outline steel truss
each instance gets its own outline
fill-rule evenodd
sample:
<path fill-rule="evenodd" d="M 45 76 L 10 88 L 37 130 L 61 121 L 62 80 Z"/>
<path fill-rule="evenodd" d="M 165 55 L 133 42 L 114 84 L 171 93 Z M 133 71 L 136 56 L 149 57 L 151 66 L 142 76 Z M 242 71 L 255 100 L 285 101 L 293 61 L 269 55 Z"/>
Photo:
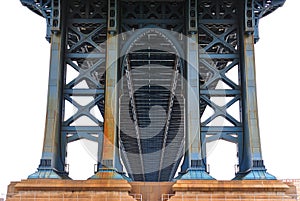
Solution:
<path fill-rule="evenodd" d="M 69 178 L 66 161 L 67 144 L 84 138 L 98 143 L 97 166 L 96 174 L 91 178 L 103 178 L 101 172 L 110 171 L 116 173 L 112 178 L 125 178 L 122 173 L 121 157 L 130 179 L 137 181 L 170 181 L 174 178 L 182 158 L 184 159 L 178 179 L 214 179 L 207 174 L 206 153 L 206 143 L 221 139 L 238 145 L 239 169 L 235 179 L 276 179 L 267 173 L 262 160 L 257 115 L 254 55 L 254 43 L 259 39 L 258 32 L 259 19 L 269 14 L 284 4 L 284 0 L 199 0 L 151 1 L 133 0 L 129 1 L 115 0 L 21 0 L 22 4 L 47 20 L 47 40 L 51 42 L 51 53 L 48 100 L 44 145 L 41 162 L 37 172 L 28 178 Z M 74 106 L 72 114 L 67 116 L 67 104 Z M 150 110 L 157 107 L 162 108 L 164 112 L 157 110 L 152 114 Z M 78 75 L 72 77 L 72 70 Z M 94 115 L 95 110 L 100 115 Z M 119 33 L 121 37 L 115 37 Z"/>
<path fill-rule="evenodd" d="M 206 154 L 206 144 L 215 140 L 221 139 L 238 144 L 238 139 L 242 139 L 243 131 L 239 110 L 235 111 L 239 117 L 234 117 L 228 112 L 230 107 L 236 103 L 240 107 L 241 96 L 240 67 L 240 57 L 238 39 L 239 35 L 238 18 L 238 6 L 236 1 L 200 1 L 199 2 L 198 31 L 198 38 L 201 52 L 205 54 L 199 54 L 200 80 L 200 97 L 201 119 L 201 135 L 204 157 Z M 234 69 L 237 73 L 233 77 L 234 81 L 226 75 Z M 204 116 L 209 109 L 213 111 L 211 115 Z M 205 157 L 203 166 L 207 166 Z"/>
<path fill-rule="evenodd" d="M 58 175 L 54 177 L 66 177 L 64 175 L 68 175 L 68 170 L 64 168 L 67 165 L 65 161 L 67 153 L 67 144 L 81 139 L 85 139 L 96 142 L 100 153 L 102 152 L 103 136 L 103 120 L 101 116 L 104 116 L 104 96 L 106 55 L 107 13 L 107 2 L 91 0 L 89 1 L 68 1 L 65 6 L 67 7 L 67 17 L 61 35 L 57 33 L 59 30 L 51 28 L 53 34 L 51 40 L 53 46 L 53 39 L 56 35 L 60 37 L 59 45 L 63 46 L 59 56 L 62 61 L 60 68 L 61 74 L 58 78 L 61 85 L 59 90 L 62 94 L 59 102 L 60 107 L 59 111 L 61 122 L 59 126 L 59 133 L 54 140 L 59 141 L 59 146 L 56 147 L 58 154 L 56 157 L 50 157 L 44 152 L 38 172 L 29 177 L 34 178 L 46 177 L 53 169 Z M 50 1 L 43 4 L 41 2 L 35 6 L 50 9 L 49 4 L 54 1 Z M 67 102 L 71 104 L 73 108 L 68 110 L 69 116 L 65 115 Z M 101 162 L 101 154 L 98 154 L 98 161 Z M 94 113 L 98 111 L 101 115 L 96 116 Z M 53 163 L 59 158 L 59 164 Z M 51 112 L 51 106 L 48 107 L 48 112 Z M 56 61 L 52 65 L 56 68 Z M 46 132 L 45 135 L 52 135 Z M 53 68 L 52 71 L 58 71 Z"/>
<path fill-rule="evenodd" d="M 73 79 L 65 85 L 64 92 L 65 101 L 70 102 L 77 110 L 73 115 L 63 121 L 62 132 L 62 136 L 67 138 L 67 143 L 82 139 L 86 139 L 98 143 L 98 164 L 97 171 L 101 164 L 103 141 L 103 119 L 90 112 L 94 109 L 104 117 L 104 101 L 105 79 L 107 24 L 107 12 L 105 12 L 108 4 L 104 1 L 99 1 L 91 0 L 87 2 L 81 1 L 70 1 L 68 6 L 69 10 L 67 21 L 67 32 L 66 67 L 66 76 L 68 76 L 69 67 L 78 72 L 78 76 Z M 88 100 L 81 103 L 79 103 L 80 100 Z M 87 118 L 81 122 L 81 117 Z"/>

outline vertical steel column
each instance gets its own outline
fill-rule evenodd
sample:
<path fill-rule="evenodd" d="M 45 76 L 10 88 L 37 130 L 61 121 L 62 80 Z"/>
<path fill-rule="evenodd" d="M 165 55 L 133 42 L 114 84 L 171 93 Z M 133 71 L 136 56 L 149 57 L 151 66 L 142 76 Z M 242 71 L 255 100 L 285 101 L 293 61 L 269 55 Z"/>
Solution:
<path fill-rule="evenodd" d="M 239 155 L 239 161 L 240 169 L 237 175 L 236 179 L 276 179 L 275 177 L 267 173 L 265 167 L 263 163 L 262 157 L 260 137 L 258 120 L 257 99 L 255 69 L 254 44 L 254 35 L 247 33 L 245 34 L 241 34 L 243 38 L 241 40 L 241 71 L 242 75 L 241 78 L 243 91 L 242 94 L 243 97 L 242 102 L 242 115 L 244 134 L 242 141 L 242 146 L 240 146 Z"/>
<path fill-rule="evenodd" d="M 49 80 L 48 89 L 47 110 L 45 128 L 43 149 L 42 156 L 39 167 L 37 172 L 29 176 L 29 178 L 68 178 L 67 174 L 65 171 L 65 153 L 64 149 L 62 150 L 63 145 L 61 144 L 66 141 L 61 138 L 61 134 L 62 112 L 63 96 L 62 98 L 64 79 L 64 68 L 65 34 L 65 30 L 53 29 L 51 37 L 51 50 Z M 65 10 L 57 7 L 61 4 L 55 4 L 55 13 L 53 12 L 56 16 L 61 16 L 61 14 L 56 13 Z M 60 25 L 55 24 L 57 28 Z M 62 23 L 65 21 L 61 18 Z M 58 3 L 57 1 L 54 2 Z"/>
<path fill-rule="evenodd" d="M 98 172 L 91 178 L 102 178 L 121 179 L 126 178 L 122 175 L 123 169 L 120 160 L 119 154 L 118 135 L 118 127 L 117 129 L 119 109 L 118 104 L 118 86 L 117 88 L 118 80 L 118 49 L 119 49 L 117 36 L 118 32 L 118 0 L 108 0 L 108 17 L 107 40 L 106 63 L 106 69 L 105 74 L 106 74 L 105 97 L 105 104 L 104 127 L 104 137 L 102 146 L 102 153 L 97 153 L 102 155 L 98 164 Z"/>
<path fill-rule="evenodd" d="M 214 179 L 206 172 L 205 157 L 203 147 L 203 142 L 201 138 L 200 113 L 200 95 L 199 66 L 198 57 L 199 51 L 198 47 L 197 16 L 197 0 L 189 0 L 188 11 L 189 16 L 188 25 L 188 31 L 189 37 L 187 37 L 187 54 L 186 58 L 187 62 L 186 75 L 187 79 L 186 86 L 186 110 L 185 115 L 186 135 L 186 152 L 181 174 L 183 174 L 177 178 L 180 179 Z"/>

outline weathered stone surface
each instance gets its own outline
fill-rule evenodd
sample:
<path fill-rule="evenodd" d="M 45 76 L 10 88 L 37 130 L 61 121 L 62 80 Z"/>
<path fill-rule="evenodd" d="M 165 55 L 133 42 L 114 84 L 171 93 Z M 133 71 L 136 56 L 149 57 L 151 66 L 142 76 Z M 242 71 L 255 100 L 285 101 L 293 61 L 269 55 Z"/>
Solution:
<path fill-rule="evenodd" d="M 296 199 L 298 198 L 299 200 L 298 196 L 300 195 L 300 180 L 298 179 L 286 179 L 282 181 L 289 186 L 289 188 L 286 193 L 287 194 L 292 197 Z"/>
<path fill-rule="evenodd" d="M 143 194 L 143 200 L 152 201 L 162 201 L 162 194 L 175 194 L 169 199 L 165 195 L 164 201 L 214 201 L 254 201 L 252 200 L 265 201 L 270 200 L 274 201 L 278 200 L 291 201 L 295 201 L 296 197 L 291 196 L 288 192 L 290 191 L 290 187 L 281 181 L 277 180 L 252 180 L 230 181 L 202 180 L 180 180 L 176 182 L 133 182 L 129 183 L 125 180 L 102 179 L 84 180 L 70 180 L 48 179 L 31 179 L 29 180 L 23 180 L 19 182 L 13 182 L 9 185 L 8 190 L 7 201 L 96 201 L 140 201 L 138 196 L 136 200 L 129 194 Z"/>
<path fill-rule="evenodd" d="M 162 195 L 165 194 L 173 194 L 172 187 L 174 183 L 175 182 L 131 182 L 132 189 L 131 192 L 133 194 L 141 194 L 143 199 L 143 201 L 145 200 L 148 201 L 161 201 L 162 199 Z"/>
<path fill-rule="evenodd" d="M 173 186 L 173 190 L 175 193 L 175 195 L 171 197 L 170 201 L 206 201 L 213 200 L 224 201 L 222 200 L 231 201 L 249 201 L 258 200 L 262 201 L 273 200 L 296 201 L 285 193 L 289 188 L 289 187 L 281 181 L 277 180 L 250 180 L 228 181 L 204 180 L 178 180 Z"/>
<path fill-rule="evenodd" d="M 19 200 L 31 201 L 96 201 L 105 200 L 110 201 L 136 201 L 129 194 L 131 189 L 131 185 L 125 180 L 114 180 L 110 179 L 96 180 L 70 180 L 48 179 L 31 179 L 27 180 L 23 180 L 20 182 L 12 182 L 8 188 L 7 201 L 21 201 Z"/>

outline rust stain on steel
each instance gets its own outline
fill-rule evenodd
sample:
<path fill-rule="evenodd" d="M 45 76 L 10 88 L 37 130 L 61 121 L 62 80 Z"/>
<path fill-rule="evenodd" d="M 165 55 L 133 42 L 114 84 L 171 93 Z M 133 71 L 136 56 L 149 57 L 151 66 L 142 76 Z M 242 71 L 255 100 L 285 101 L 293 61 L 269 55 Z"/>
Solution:
<path fill-rule="evenodd" d="M 108 34 L 107 48 L 107 52 L 106 59 L 107 57 L 106 66 L 106 78 L 105 101 L 105 111 L 104 132 L 103 155 L 103 159 L 106 160 L 108 159 L 113 160 L 114 156 L 115 146 L 114 148 L 116 137 L 116 119 L 115 115 L 116 105 L 117 98 L 115 92 L 115 88 L 117 80 L 117 72 L 115 72 L 117 68 L 116 64 L 114 61 L 118 58 L 115 58 L 116 54 L 115 52 L 117 43 L 114 40 L 112 35 Z"/>
<path fill-rule="evenodd" d="M 115 174 L 116 174 L 115 171 L 109 171 L 111 169 L 107 169 L 108 171 L 101 171 L 96 173 L 96 176 L 100 179 L 105 179 L 114 178 Z"/>

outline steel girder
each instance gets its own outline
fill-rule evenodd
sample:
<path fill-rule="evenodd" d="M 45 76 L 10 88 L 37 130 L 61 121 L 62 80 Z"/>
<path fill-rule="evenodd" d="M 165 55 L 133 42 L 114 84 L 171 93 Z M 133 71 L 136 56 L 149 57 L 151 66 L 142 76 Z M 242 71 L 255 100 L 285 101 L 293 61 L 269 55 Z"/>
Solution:
<path fill-rule="evenodd" d="M 188 22 L 187 33 L 188 35 L 186 43 L 187 43 L 186 48 L 186 58 L 187 62 L 186 71 L 186 102 L 185 109 L 186 107 L 186 129 L 185 127 L 186 135 L 185 134 L 186 141 L 185 143 L 186 151 L 184 159 L 181 170 L 177 179 L 200 179 L 207 180 L 214 179 L 207 172 L 206 158 L 205 151 L 205 142 L 201 136 L 202 128 L 200 122 L 201 117 L 201 113 L 203 113 L 203 109 L 201 112 L 200 95 L 200 76 L 199 59 L 198 59 L 201 49 L 199 49 L 198 32 L 198 0 L 188 0 Z M 206 106 L 201 107 L 205 110 Z"/>
<path fill-rule="evenodd" d="M 97 159 L 98 163 L 96 172 L 98 171 L 102 158 L 102 154 L 104 139 L 103 127 L 104 127 L 103 118 L 94 115 L 92 111 L 96 111 L 100 112 L 102 117 L 104 116 L 104 102 L 105 80 L 104 75 L 107 58 L 106 59 L 106 52 L 107 24 L 107 14 L 102 11 L 108 7 L 106 1 L 85 1 L 87 2 L 77 1 L 69 1 L 67 19 L 67 49 L 65 53 L 66 57 L 66 77 L 72 68 L 78 75 L 69 80 L 66 79 L 64 88 L 65 100 L 72 104 L 75 108 L 74 113 L 69 118 L 65 118 L 62 129 L 62 135 L 66 137 L 69 143 L 70 139 L 75 140 L 86 139 L 98 143 L 98 150 Z M 74 132 L 69 132 L 69 128 L 73 128 Z M 69 90 L 72 94 L 67 94 Z"/>
<path fill-rule="evenodd" d="M 245 0 L 245 13 L 246 11 L 245 20 L 245 31 L 254 33 L 256 43 L 259 39 L 259 20 L 263 17 L 273 12 L 284 4 L 286 0 Z M 60 29 L 60 24 L 59 20 L 60 16 L 60 12 L 58 13 L 58 8 L 60 1 L 58 0 L 20 0 L 23 5 L 28 7 L 31 10 L 37 14 L 44 17 L 47 23 L 47 32 L 46 37 L 49 41 L 51 37 L 51 31 L 56 31 Z M 136 24 L 140 21 L 145 24 L 145 20 L 138 19 L 132 20 L 132 24 Z M 197 24 L 197 20 L 196 18 L 189 22 L 190 29 L 193 25 L 191 24 Z M 169 24 L 179 25 L 176 20 L 172 19 Z M 130 14 L 134 13 L 132 9 L 127 11 Z M 134 2 L 136 3 L 139 1 L 130 1 L 130 3 Z"/>
<path fill-rule="evenodd" d="M 29 176 L 29 178 L 68 178 L 68 174 L 65 170 L 65 157 L 64 157 L 66 149 L 65 145 L 66 141 L 65 139 L 61 137 L 61 131 L 60 133 L 62 119 L 63 117 L 62 113 L 62 109 L 63 95 L 62 90 L 64 87 L 64 66 L 65 34 L 65 30 L 60 31 L 52 35 L 51 40 L 51 49 L 50 68 L 48 88 L 47 109 L 43 149 L 39 167 L 37 172 Z M 65 8 L 65 3 L 64 5 L 59 9 Z"/>
<path fill-rule="evenodd" d="M 251 34 L 239 21 L 240 16 L 247 15 L 247 11 L 239 10 L 240 6 L 239 1 L 200 1 L 198 23 L 199 29 L 199 44 L 204 52 L 199 54 L 199 62 L 201 82 L 200 89 L 200 107 L 203 112 L 201 118 L 201 138 L 205 142 L 210 142 L 215 140 L 222 139 L 234 143 L 238 145 L 239 168 L 236 179 L 275 179 L 275 177 L 267 173 L 262 160 L 260 139 L 258 127 L 255 78 L 254 49 L 254 33 Z M 236 112 L 241 114 L 233 116 L 231 109 L 233 105 L 237 105 Z M 204 158 L 206 158 L 205 147 L 206 143 L 202 143 Z M 209 107 L 213 112 L 209 115 L 204 115 Z M 235 68 L 236 76 L 232 78 L 230 74 Z M 224 100 L 220 102 L 220 97 Z"/>

